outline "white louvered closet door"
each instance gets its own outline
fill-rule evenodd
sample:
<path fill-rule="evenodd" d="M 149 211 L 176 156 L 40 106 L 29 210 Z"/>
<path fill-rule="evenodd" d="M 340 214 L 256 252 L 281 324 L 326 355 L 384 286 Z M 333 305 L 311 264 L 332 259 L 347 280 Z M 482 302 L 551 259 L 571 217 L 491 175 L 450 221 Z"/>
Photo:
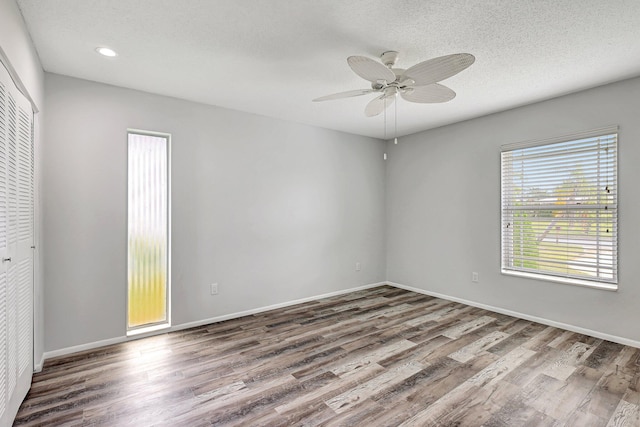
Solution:
<path fill-rule="evenodd" d="M 33 369 L 33 290 L 34 182 L 33 115 L 30 103 L 16 88 L 6 69 L 0 63 L 0 270 L 0 426 L 11 425 L 16 413 L 30 386 Z"/>

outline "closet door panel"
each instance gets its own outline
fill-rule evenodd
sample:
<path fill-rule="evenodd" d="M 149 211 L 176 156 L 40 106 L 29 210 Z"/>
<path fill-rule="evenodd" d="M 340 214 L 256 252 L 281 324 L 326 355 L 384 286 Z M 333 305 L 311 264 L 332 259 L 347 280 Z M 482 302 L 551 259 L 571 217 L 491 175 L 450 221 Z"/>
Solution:
<path fill-rule="evenodd" d="M 7 394 L 10 398 L 15 391 L 17 380 L 17 318 L 16 277 L 16 271 L 15 266 L 10 266 L 7 271 L 7 301 L 6 316 L 7 338 L 7 371 L 8 381 Z"/>
<path fill-rule="evenodd" d="M 1 363 L 0 370 L 0 425 L 3 425 L 2 420 L 6 418 L 6 409 L 8 397 L 7 395 L 8 375 L 6 367 L 7 357 L 7 336 L 6 307 L 7 309 L 6 298 L 7 285 L 6 274 L 4 271 L 0 271 L 0 314 L 2 318 L 0 318 L 0 359 Z"/>
<path fill-rule="evenodd" d="M 29 104 L 18 105 L 18 134 L 16 151 L 17 171 L 16 228 L 15 259 L 12 263 L 17 269 L 17 277 L 16 281 L 18 300 L 18 328 L 17 332 L 18 348 L 18 370 L 17 374 L 19 379 L 28 369 L 29 373 L 29 384 L 32 371 L 33 348 L 32 344 L 33 334 L 32 308 L 33 280 L 33 251 L 32 247 L 34 242 L 33 219 L 33 180 L 34 176 L 33 163 L 32 113 Z"/>
<path fill-rule="evenodd" d="M 17 334 L 18 347 L 17 350 L 18 366 L 17 377 L 19 378 L 27 372 L 31 373 L 33 371 L 32 360 L 33 356 L 32 341 L 32 296 L 33 282 L 32 284 L 33 270 L 32 260 L 28 258 L 21 261 L 17 267 L 17 323 L 18 327 Z"/>
<path fill-rule="evenodd" d="M 17 203 L 18 199 L 17 190 L 18 165 L 17 160 L 18 131 L 17 120 L 17 107 L 15 98 L 10 92 L 7 97 L 8 126 L 7 143 L 7 164 L 6 169 L 7 191 L 6 205 L 7 207 L 7 245 L 10 252 L 15 250 L 15 246 L 17 243 Z"/>
<path fill-rule="evenodd" d="M 8 90 L 7 81 L 4 68 L 0 65 L 0 260 L 8 257 L 7 238 L 7 227 L 8 223 L 6 202 L 7 196 L 6 174 L 7 166 L 7 140 L 9 132 L 8 95 Z M 9 380 L 8 367 L 7 322 L 7 286 L 6 267 L 3 262 L 0 266 L 0 426 L 9 425 L 9 415 L 7 415 L 7 406 L 9 398 L 7 393 Z"/>
<path fill-rule="evenodd" d="M 7 195 L 6 171 L 7 169 L 7 140 L 8 130 L 7 93 L 4 82 L 0 79 L 0 255 L 6 254 L 7 244 Z M 0 65 L 0 71 L 4 70 Z"/>
<path fill-rule="evenodd" d="M 4 66 L 0 63 L 0 427 L 11 425 L 16 413 L 30 386 L 33 369 L 33 263 L 34 206 L 33 115 L 29 101 L 17 90 Z"/>

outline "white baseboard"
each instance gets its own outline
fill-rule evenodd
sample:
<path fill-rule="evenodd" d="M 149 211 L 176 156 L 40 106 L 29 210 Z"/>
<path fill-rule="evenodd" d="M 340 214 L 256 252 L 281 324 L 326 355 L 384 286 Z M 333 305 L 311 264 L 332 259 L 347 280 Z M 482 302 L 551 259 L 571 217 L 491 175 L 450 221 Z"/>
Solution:
<path fill-rule="evenodd" d="M 48 359 L 52 358 L 66 355 L 83 351 L 90 350 L 97 348 L 120 343 L 127 341 L 129 337 L 123 336 L 117 337 L 93 342 L 69 347 L 64 348 L 56 350 L 44 352 L 43 357 L 43 363 Z M 136 337 L 132 339 L 139 338 Z"/>
<path fill-rule="evenodd" d="M 559 322 L 501 308 L 438 293 L 393 282 L 385 282 L 389 285 L 398 288 L 447 300 L 452 301 L 498 313 L 535 322 L 554 327 L 602 339 L 637 348 L 640 348 L 640 341 L 633 340 L 626 338 L 588 329 L 573 325 Z"/>
<path fill-rule="evenodd" d="M 347 289 L 304 298 L 271 305 L 229 314 L 176 325 L 149 333 L 131 336 L 122 336 L 69 347 L 45 352 L 40 362 L 34 368 L 35 372 L 40 372 L 46 360 L 52 358 L 71 354 L 83 351 L 90 350 L 106 346 L 166 333 L 214 323 L 246 316 L 303 303 L 371 288 L 386 285 L 388 282 L 379 282 Z"/>
<path fill-rule="evenodd" d="M 41 372 L 43 368 L 44 362 L 44 354 L 42 354 L 40 360 L 36 362 L 34 362 L 34 367 L 33 372 L 36 373 Z"/>
<path fill-rule="evenodd" d="M 170 331 L 186 329 L 237 318 L 272 310 L 321 299 L 345 294 L 357 291 L 385 285 L 388 283 L 386 282 L 380 282 L 352 288 L 305 298 L 290 301 L 235 313 L 201 320 L 177 325 L 171 328 Z"/>

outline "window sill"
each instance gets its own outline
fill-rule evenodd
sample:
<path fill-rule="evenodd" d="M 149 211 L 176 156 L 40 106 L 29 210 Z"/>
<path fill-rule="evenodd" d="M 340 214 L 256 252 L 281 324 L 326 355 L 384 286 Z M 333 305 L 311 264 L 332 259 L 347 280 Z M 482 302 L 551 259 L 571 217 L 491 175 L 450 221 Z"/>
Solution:
<path fill-rule="evenodd" d="M 141 335 L 161 330 L 170 328 L 171 325 L 168 323 L 164 323 L 162 324 L 158 324 L 146 327 L 136 328 L 137 329 L 128 330 L 126 334 L 128 336 L 132 336 Z"/>
<path fill-rule="evenodd" d="M 618 291 L 618 284 L 606 283 L 570 278 L 566 278 L 548 275 L 524 272 L 501 269 L 501 273 L 505 275 L 541 280 L 570 285 L 579 286 L 609 291 Z"/>

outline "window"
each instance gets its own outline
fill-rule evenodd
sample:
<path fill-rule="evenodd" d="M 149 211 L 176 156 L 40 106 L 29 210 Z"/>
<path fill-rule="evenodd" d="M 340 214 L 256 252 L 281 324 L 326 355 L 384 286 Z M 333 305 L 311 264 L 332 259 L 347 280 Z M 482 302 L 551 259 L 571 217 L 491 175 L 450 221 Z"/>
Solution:
<path fill-rule="evenodd" d="M 127 331 L 131 334 L 169 326 L 169 229 L 170 196 L 169 189 L 169 159 L 170 135 L 129 130 L 128 135 L 128 294 Z"/>
<path fill-rule="evenodd" d="M 550 140 L 511 144 L 502 147 L 501 159 L 502 223 L 502 273 L 522 275 L 575 284 L 616 290 L 617 284 L 617 126 Z"/>

